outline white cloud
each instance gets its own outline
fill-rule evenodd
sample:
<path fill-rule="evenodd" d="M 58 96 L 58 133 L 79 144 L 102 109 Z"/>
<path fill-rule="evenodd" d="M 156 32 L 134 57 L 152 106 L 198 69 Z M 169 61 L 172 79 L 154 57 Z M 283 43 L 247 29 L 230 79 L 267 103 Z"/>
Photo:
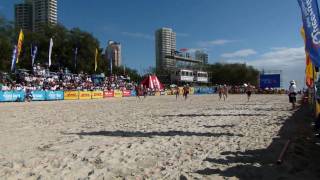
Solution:
<path fill-rule="evenodd" d="M 154 36 L 150 36 L 152 35 L 136 32 L 121 32 L 121 34 L 127 36 L 135 38 L 141 38 L 150 40 L 154 40 Z"/>
<path fill-rule="evenodd" d="M 272 48 L 271 51 L 265 53 L 261 55 L 256 59 L 247 60 L 229 59 L 225 60 L 225 62 L 232 63 L 245 63 L 251 65 L 260 70 L 264 70 L 268 71 L 273 70 L 282 70 L 282 75 L 283 85 L 286 89 L 289 81 L 293 79 L 297 81 L 300 88 L 304 87 L 305 57 L 305 51 L 304 47 L 299 47 L 297 48 Z"/>
<path fill-rule="evenodd" d="M 219 40 L 203 41 L 198 42 L 198 45 L 202 47 L 216 46 L 223 45 L 230 43 L 235 42 L 235 40 L 219 39 Z"/>
<path fill-rule="evenodd" d="M 244 57 L 248 57 L 248 56 L 257 54 L 257 52 L 255 50 L 251 49 L 242 49 L 244 50 L 239 50 L 235 52 L 222 54 L 221 57 L 226 58 L 231 58 Z"/>

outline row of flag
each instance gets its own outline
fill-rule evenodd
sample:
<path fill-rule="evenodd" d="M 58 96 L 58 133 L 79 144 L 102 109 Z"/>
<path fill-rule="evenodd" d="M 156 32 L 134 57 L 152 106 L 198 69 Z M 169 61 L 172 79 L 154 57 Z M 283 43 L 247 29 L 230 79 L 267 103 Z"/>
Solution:
<path fill-rule="evenodd" d="M 306 85 L 309 87 L 313 87 L 315 78 L 316 77 L 315 72 L 320 66 L 320 23 L 319 10 L 317 0 L 298 0 L 299 5 L 301 9 L 303 25 L 303 27 L 301 30 L 301 34 L 303 38 L 305 43 L 306 61 L 306 71 L 305 69 Z"/>
<path fill-rule="evenodd" d="M 17 45 L 14 45 L 12 58 L 11 65 L 11 70 L 12 72 L 15 71 L 16 65 L 17 64 L 19 63 L 19 60 L 21 53 L 23 45 L 24 38 L 24 34 L 22 30 L 20 30 L 18 41 Z M 49 48 L 48 61 L 48 66 L 50 67 L 52 64 L 52 58 L 51 60 L 52 53 L 52 49 L 54 44 L 52 38 L 50 38 Z M 34 65 L 36 57 L 38 51 L 38 47 L 36 46 L 33 47 L 31 44 L 31 54 L 32 66 Z M 95 71 L 97 70 L 98 66 L 98 50 L 96 47 L 95 52 L 95 68 L 94 66 Z M 77 61 L 78 48 L 75 49 L 75 50 L 74 65 L 76 69 Z"/>

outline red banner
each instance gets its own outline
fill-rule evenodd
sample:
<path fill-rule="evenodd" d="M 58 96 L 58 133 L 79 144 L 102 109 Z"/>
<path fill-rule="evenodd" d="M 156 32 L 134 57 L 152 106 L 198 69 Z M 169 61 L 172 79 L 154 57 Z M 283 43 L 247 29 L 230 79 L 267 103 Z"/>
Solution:
<path fill-rule="evenodd" d="M 114 96 L 114 91 L 112 90 L 110 91 L 104 91 L 103 96 L 105 98 L 115 97 Z"/>
<path fill-rule="evenodd" d="M 131 95 L 131 91 L 129 90 L 123 90 L 123 97 L 130 97 Z"/>

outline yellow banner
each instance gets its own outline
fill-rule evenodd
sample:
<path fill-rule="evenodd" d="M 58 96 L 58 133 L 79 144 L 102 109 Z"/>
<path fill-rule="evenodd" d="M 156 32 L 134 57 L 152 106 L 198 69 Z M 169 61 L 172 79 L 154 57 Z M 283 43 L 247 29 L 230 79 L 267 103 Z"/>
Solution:
<path fill-rule="evenodd" d="M 122 91 L 116 90 L 114 92 L 114 97 L 119 98 L 123 97 L 122 96 Z"/>
<path fill-rule="evenodd" d="M 91 91 L 80 91 L 79 94 L 79 99 L 82 100 L 87 100 L 91 99 Z"/>
<path fill-rule="evenodd" d="M 21 28 L 19 35 L 17 49 L 17 58 L 16 62 L 18 65 L 20 55 L 22 50 L 22 46 L 24 39 L 24 35 L 22 30 Z"/>
<path fill-rule="evenodd" d="M 79 98 L 79 92 L 77 91 L 65 91 L 64 94 L 64 99 L 67 100 L 78 100 Z"/>
<path fill-rule="evenodd" d="M 103 91 L 93 91 L 92 94 L 92 99 L 103 99 Z"/>
<path fill-rule="evenodd" d="M 194 89 L 195 88 L 191 87 L 189 89 L 189 94 L 192 95 L 194 94 Z"/>

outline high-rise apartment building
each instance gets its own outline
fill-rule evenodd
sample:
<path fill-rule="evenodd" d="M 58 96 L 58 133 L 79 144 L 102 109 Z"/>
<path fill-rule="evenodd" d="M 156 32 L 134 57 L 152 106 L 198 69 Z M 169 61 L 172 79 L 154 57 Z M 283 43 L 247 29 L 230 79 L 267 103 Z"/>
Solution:
<path fill-rule="evenodd" d="M 27 30 L 31 30 L 35 32 L 38 32 L 43 30 L 43 26 L 46 25 L 56 25 L 57 23 L 57 0 L 25 0 L 24 3 L 16 4 L 15 7 L 15 18 L 16 26 L 17 28 L 21 28 Z"/>
<path fill-rule="evenodd" d="M 18 29 L 20 29 L 32 31 L 33 25 L 33 9 L 32 2 L 31 0 L 27 1 L 27 0 L 23 3 L 15 4 L 14 7 L 15 23 L 15 27 Z"/>
<path fill-rule="evenodd" d="M 57 0 L 33 0 L 33 31 L 37 32 L 42 30 L 43 25 L 56 25 L 57 23 Z"/>
<path fill-rule="evenodd" d="M 198 49 L 195 53 L 195 59 L 200 61 L 204 64 L 208 64 L 208 54 L 203 51 L 199 50 Z"/>
<path fill-rule="evenodd" d="M 122 64 L 121 48 L 121 44 L 117 42 L 113 41 L 108 41 L 108 44 L 106 49 L 105 56 L 110 67 L 110 63 L 112 62 L 112 66 L 115 67 L 120 67 Z"/>
<path fill-rule="evenodd" d="M 171 56 L 176 50 L 176 34 L 172 29 L 168 28 L 159 28 L 155 33 L 155 39 L 156 59 L 156 68 L 164 70 L 165 69 L 169 70 L 175 67 L 176 62 L 175 59 L 168 57 Z"/>

